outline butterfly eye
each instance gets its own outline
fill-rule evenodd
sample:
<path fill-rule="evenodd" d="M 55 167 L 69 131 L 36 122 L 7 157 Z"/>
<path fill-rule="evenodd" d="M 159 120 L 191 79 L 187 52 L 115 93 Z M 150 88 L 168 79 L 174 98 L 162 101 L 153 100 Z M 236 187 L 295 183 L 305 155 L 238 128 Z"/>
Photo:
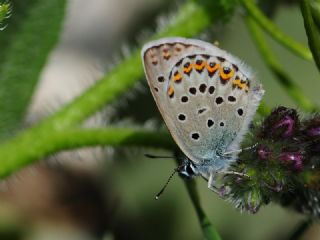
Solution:
<path fill-rule="evenodd" d="M 186 171 L 190 177 L 191 176 L 195 174 L 195 173 L 191 165 L 191 163 L 188 163 L 186 167 Z"/>

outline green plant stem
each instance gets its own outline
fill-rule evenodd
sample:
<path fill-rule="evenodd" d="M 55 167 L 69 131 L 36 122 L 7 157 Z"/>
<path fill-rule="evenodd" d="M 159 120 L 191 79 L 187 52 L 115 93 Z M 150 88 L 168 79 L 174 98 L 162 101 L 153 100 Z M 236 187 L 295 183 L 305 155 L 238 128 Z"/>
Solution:
<path fill-rule="evenodd" d="M 301 0 L 300 3 L 301 12 L 304 20 L 304 24 L 307 36 L 308 36 L 308 43 L 312 53 L 314 60 L 319 71 L 320 71 L 320 35 L 314 22 L 311 9 L 310 2 L 309 0 Z"/>
<path fill-rule="evenodd" d="M 308 49 L 285 34 L 264 15 L 257 6 L 252 0 L 241 0 L 242 4 L 246 9 L 248 13 L 256 22 L 258 24 L 272 37 L 285 47 L 290 50 L 298 56 L 299 56 L 307 60 L 312 60 L 312 54 Z"/>
<path fill-rule="evenodd" d="M 143 146 L 168 149 L 174 149 L 175 145 L 172 139 L 168 133 L 164 132 L 133 129 L 131 128 L 120 128 L 112 127 L 100 129 L 82 129 L 78 128 L 59 131 L 51 130 L 49 135 L 46 133 L 44 129 L 35 127 L 31 131 L 27 131 L 23 134 L 13 140 L 1 145 L 0 150 L 1 161 L 0 168 L 0 177 L 5 177 L 19 168 L 37 159 L 41 159 L 59 151 L 64 150 L 92 146 L 104 146 L 104 145 L 121 147 L 126 146 Z"/>
<path fill-rule="evenodd" d="M 310 4 L 312 16 L 313 18 L 313 20 L 315 24 L 318 29 L 319 33 L 320 31 L 320 0 L 311 0 Z"/>
<path fill-rule="evenodd" d="M 193 180 L 186 180 L 185 183 L 187 190 L 191 200 L 194 207 L 204 236 L 206 240 L 221 240 L 221 238 L 218 233 L 213 227 L 205 213 L 202 208 L 200 204 L 200 201 L 198 193 L 196 187 L 196 182 Z"/>
<path fill-rule="evenodd" d="M 277 78 L 279 82 L 286 90 L 288 94 L 303 110 L 308 111 L 315 111 L 318 107 L 312 103 L 312 101 L 307 98 L 301 91 L 301 90 L 293 81 L 283 69 L 283 68 L 280 64 L 277 59 L 273 54 L 271 50 L 266 42 L 262 32 L 260 28 L 257 24 L 252 17 L 248 16 L 246 18 L 246 22 L 249 29 L 252 37 L 256 43 L 256 45 L 262 56 L 262 57 L 270 69 L 274 74 Z"/>
<path fill-rule="evenodd" d="M 305 220 L 299 224 L 293 233 L 289 236 L 288 240 L 297 240 L 301 239 L 301 238 L 306 231 L 312 224 L 312 220 L 308 219 L 306 220 Z"/>

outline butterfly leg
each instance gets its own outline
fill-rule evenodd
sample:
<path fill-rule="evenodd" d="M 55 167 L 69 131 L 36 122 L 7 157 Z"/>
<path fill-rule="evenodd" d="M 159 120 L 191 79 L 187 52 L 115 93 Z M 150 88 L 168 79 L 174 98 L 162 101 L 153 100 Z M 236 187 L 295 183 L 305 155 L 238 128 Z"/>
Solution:
<path fill-rule="evenodd" d="M 256 143 L 253 145 L 242 149 L 234 150 L 227 152 L 223 153 L 224 156 L 236 153 L 242 153 L 240 152 L 253 149 L 259 144 L 257 143 Z"/>
<path fill-rule="evenodd" d="M 233 171 L 225 171 L 221 172 L 222 174 L 229 175 L 234 175 L 242 177 L 250 178 L 250 176 L 244 173 Z"/>
<path fill-rule="evenodd" d="M 214 192 L 215 193 L 222 198 L 226 198 L 228 195 L 230 191 L 229 187 L 225 186 L 222 186 L 218 188 L 216 182 L 216 176 L 218 175 L 211 174 L 208 180 L 208 188 Z"/>
<path fill-rule="evenodd" d="M 215 178 L 214 174 L 211 174 L 208 180 L 208 188 L 217 194 L 220 195 L 219 190 L 216 186 L 216 176 Z"/>

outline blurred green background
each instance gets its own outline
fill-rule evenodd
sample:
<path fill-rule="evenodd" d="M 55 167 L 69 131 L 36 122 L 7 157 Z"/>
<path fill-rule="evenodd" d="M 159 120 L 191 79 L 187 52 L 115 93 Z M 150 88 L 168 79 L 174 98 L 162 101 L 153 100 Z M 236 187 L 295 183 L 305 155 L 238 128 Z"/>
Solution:
<path fill-rule="evenodd" d="M 0 196 L 0 239 L 102 239 L 106 240 L 119 239 L 203 239 L 200 227 L 194 210 L 181 178 L 175 177 L 159 201 L 154 201 L 154 196 L 160 189 L 175 166 L 174 161 L 169 159 L 146 159 L 143 153 L 162 154 L 172 154 L 155 149 L 118 149 L 97 147 L 61 153 L 51 157 L 45 161 L 22 170 L 2 182 Z M 156 0 L 90 0 L 67 1 L 66 14 L 59 41 L 51 54 L 38 82 L 24 121 L 26 126 L 39 120 L 75 97 L 96 81 L 117 63 L 130 50 L 130 46 L 139 44 L 157 28 L 156 20 L 160 17 L 160 24 L 165 21 L 168 13 L 173 14 L 180 6 L 176 2 Z M 263 208 L 255 215 L 241 213 L 212 193 L 201 178 L 197 182 L 203 208 L 224 239 L 240 239 L 253 240 L 286 239 L 304 217 L 300 215 L 272 204 Z M 221 24 L 213 25 L 209 32 L 199 37 L 211 42 L 219 41 L 220 47 L 241 58 L 253 68 L 266 90 L 264 100 L 270 107 L 282 105 L 289 107 L 296 107 L 294 103 L 278 83 L 263 62 L 249 35 L 241 16 L 242 12 L 238 11 L 227 25 Z M 114 103 L 85 122 L 88 127 L 115 124 L 122 126 L 141 125 L 152 128 L 163 125 L 159 113 L 146 85 L 145 78 L 138 85 Z M 276 43 L 265 35 L 283 66 L 305 94 L 316 103 L 320 105 L 319 98 L 320 81 L 317 70 L 313 63 L 302 60 Z M 307 46 L 307 41 L 300 12 L 297 4 L 287 4 L 278 8 L 272 20 L 287 34 Z M 315 225 L 308 230 L 303 239 L 320 239 L 320 227 Z M 0 34 L 6 34 L 14 24 L 7 20 L 7 29 Z M 42 41 L 40 32 L 37 40 Z M 11 15 L 15 14 L 15 4 Z"/>

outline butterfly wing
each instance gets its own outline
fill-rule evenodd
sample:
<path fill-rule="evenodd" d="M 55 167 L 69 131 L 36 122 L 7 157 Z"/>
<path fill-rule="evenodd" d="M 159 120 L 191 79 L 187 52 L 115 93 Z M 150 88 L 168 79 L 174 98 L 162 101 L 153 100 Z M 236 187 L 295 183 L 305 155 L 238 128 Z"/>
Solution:
<path fill-rule="evenodd" d="M 257 83 L 249 70 L 239 59 L 208 43 L 198 40 L 179 38 L 166 38 L 146 44 L 142 51 L 143 63 L 149 86 L 159 109 L 171 134 L 183 152 L 195 163 L 200 163 L 232 150 L 238 150 L 240 142 L 264 93 L 261 87 Z"/>

